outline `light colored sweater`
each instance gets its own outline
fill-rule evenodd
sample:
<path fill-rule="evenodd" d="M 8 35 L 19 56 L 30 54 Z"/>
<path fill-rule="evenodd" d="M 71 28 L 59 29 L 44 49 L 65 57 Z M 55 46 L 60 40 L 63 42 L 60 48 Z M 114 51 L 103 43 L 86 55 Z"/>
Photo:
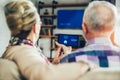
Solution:
<path fill-rule="evenodd" d="M 20 73 L 19 74 L 19 70 L 16 64 L 12 61 L 5 59 L 0 58 L 0 80 L 22 80 L 21 77 L 22 77 Z"/>
<path fill-rule="evenodd" d="M 24 76 L 25 77 L 29 80 L 76 80 L 81 76 L 86 73 L 89 67 L 88 66 L 88 65 L 78 62 L 76 63 L 66 63 L 62 64 L 54 65 L 50 63 L 49 64 L 47 63 L 46 62 L 40 55 L 40 54 L 37 50 L 37 49 L 32 46 L 24 45 L 20 45 L 22 46 L 9 46 L 3 56 L 3 57 L 13 61 L 15 61 L 19 68 L 21 72 Z"/>

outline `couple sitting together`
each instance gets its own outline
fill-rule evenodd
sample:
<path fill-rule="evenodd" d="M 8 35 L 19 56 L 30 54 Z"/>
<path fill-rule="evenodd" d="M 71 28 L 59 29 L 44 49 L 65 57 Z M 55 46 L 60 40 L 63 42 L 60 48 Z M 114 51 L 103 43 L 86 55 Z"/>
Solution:
<path fill-rule="evenodd" d="M 111 35 L 114 31 L 118 17 L 118 13 L 116 7 L 112 4 L 108 2 L 104 1 L 95 1 L 91 2 L 85 10 L 83 18 L 82 28 L 84 36 L 87 42 L 84 48 L 81 48 L 75 51 L 71 52 L 71 48 L 63 45 L 56 42 L 58 49 L 57 49 L 55 58 L 54 58 L 52 63 L 50 63 L 48 59 L 41 53 L 41 50 L 36 47 L 36 41 L 38 40 L 42 22 L 41 21 L 36 9 L 32 2 L 28 0 L 12 0 L 4 6 L 4 8 L 5 16 L 8 27 L 11 32 L 11 38 L 8 46 L 2 57 L 3 59 L 7 59 L 9 60 L 4 60 L 0 59 L 0 66 L 2 70 L 0 70 L 0 80 L 24 80 L 23 77 L 27 80 L 85 80 L 87 79 L 82 79 L 83 74 L 90 72 L 95 69 L 112 67 L 116 69 L 116 68 L 120 67 L 120 48 L 114 45 L 111 40 L 110 37 Z M 10 63 L 5 63 L 4 61 L 8 61 Z M 117 76 L 117 79 L 120 79 L 120 77 Z M 12 70 L 13 67 L 16 70 Z M 7 68 L 10 66 L 12 68 Z M 118 76 L 120 73 L 119 71 Z M 63 52 L 60 51 L 62 50 Z"/>

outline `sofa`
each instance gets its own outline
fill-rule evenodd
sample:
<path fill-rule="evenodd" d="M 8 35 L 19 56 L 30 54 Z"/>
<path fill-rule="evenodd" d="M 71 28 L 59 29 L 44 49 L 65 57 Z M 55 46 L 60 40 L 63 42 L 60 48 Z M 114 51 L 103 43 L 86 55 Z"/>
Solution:
<path fill-rule="evenodd" d="M 95 69 L 87 73 L 79 78 L 79 80 L 120 80 L 120 67 L 117 67 L 113 68 L 103 68 Z"/>
<path fill-rule="evenodd" d="M 0 57 L 0 80 L 23 80 L 21 75 L 17 66 L 14 62 L 11 61 L 6 59 L 1 59 Z"/>
<path fill-rule="evenodd" d="M 80 76 L 79 79 L 76 80 L 120 80 L 120 67 L 116 67 L 114 68 L 101 68 L 95 69 L 86 73 L 85 74 Z M 25 77 L 24 79 L 22 75 L 21 75 L 17 66 L 15 63 L 11 61 L 6 59 L 1 59 L 0 57 L 0 80 L 26 80 Z"/>

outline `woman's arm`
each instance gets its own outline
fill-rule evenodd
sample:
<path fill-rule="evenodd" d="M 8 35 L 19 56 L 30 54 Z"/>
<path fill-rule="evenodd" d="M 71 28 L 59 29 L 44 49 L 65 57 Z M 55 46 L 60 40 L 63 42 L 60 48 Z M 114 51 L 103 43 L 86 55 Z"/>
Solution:
<path fill-rule="evenodd" d="M 18 49 L 17 49 L 18 47 L 10 49 L 9 48 L 6 52 L 6 56 L 3 57 L 14 61 L 15 61 L 24 77 L 28 79 L 29 80 L 75 80 L 81 76 L 88 71 L 89 67 L 88 65 L 80 62 L 72 63 L 67 63 L 59 64 L 55 65 L 50 63 L 51 64 L 47 64 L 38 53 L 37 51 L 29 47 L 28 48 L 26 47 L 22 47 Z"/>

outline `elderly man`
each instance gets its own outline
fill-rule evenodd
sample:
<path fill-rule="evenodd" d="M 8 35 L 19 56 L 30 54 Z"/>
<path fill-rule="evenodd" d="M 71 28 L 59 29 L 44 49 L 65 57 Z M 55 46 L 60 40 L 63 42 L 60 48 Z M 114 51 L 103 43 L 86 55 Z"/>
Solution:
<path fill-rule="evenodd" d="M 120 66 L 120 48 L 117 47 L 113 45 L 110 39 L 110 37 L 113 32 L 114 31 L 117 20 L 117 11 L 116 7 L 108 2 L 102 1 L 94 1 L 92 2 L 91 2 L 87 8 L 86 8 L 83 19 L 82 27 L 85 39 L 87 40 L 87 43 L 85 47 L 83 48 L 81 48 L 73 52 L 72 53 L 65 56 L 59 61 L 62 62 L 74 62 L 78 61 L 93 62 L 101 67 L 116 67 Z M 65 49 L 65 46 L 62 45 L 62 46 L 58 44 L 61 48 L 61 49 Z M 60 49 L 59 48 L 58 55 L 60 51 Z M 58 61 L 54 59 L 54 63 L 56 61 Z"/>

